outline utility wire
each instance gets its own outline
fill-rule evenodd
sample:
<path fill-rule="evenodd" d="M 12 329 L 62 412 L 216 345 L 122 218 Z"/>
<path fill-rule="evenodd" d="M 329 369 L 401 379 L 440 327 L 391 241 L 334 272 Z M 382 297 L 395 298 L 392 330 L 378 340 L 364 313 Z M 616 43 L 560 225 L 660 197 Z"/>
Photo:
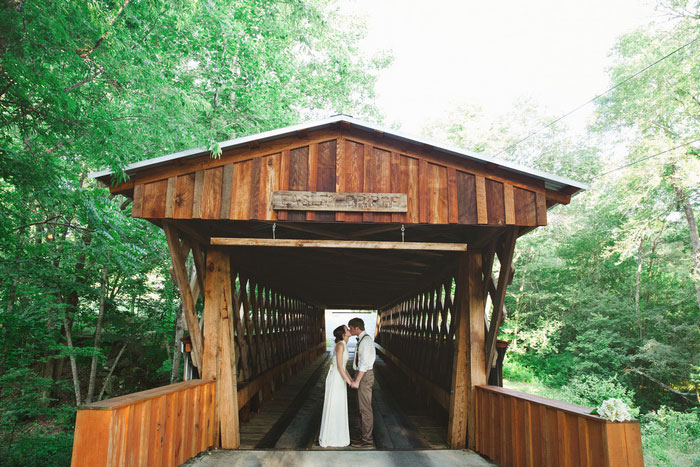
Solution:
<path fill-rule="evenodd" d="M 616 171 L 629 167 L 638 163 L 667 153 L 680 148 L 687 146 L 696 142 L 700 142 L 700 138 L 680 144 L 672 148 L 661 151 L 651 155 L 636 160 L 629 163 L 616 168 L 609 171 L 595 176 L 590 179 L 590 181 L 597 179 Z"/>
<path fill-rule="evenodd" d="M 527 140 L 533 136 L 550 127 L 567 117 L 619 87 L 642 74 L 649 69 L 678 52 L 700 40 L 700 35 L 693 40 L 682 45 L 660 58 L 614 85 L 605 91 L 597 95 L 575 108 L 556 119 L 530 133 L 525 137 L 501 149 L 494 157 L 498 156 Z"/>

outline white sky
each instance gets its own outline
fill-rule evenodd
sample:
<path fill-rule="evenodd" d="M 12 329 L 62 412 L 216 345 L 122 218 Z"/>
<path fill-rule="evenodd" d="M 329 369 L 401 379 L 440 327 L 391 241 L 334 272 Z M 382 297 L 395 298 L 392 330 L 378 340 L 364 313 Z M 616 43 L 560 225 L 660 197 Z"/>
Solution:
<path fill-rule="evenodd" d="M 459 102 L 477 104 L 490 114 L 503 113 L 518 98 L 529 97 L 556 115 L 569 111 L 610 86 L 606 71 L 609 52 L 617 37 L 659 17 L 652 4 L 643 0 L 575 0 L 483 1 L 435 0 L 425 1 L 403 0 L 356 0 L 352 3 L 360 14 L 366 14 L 369 30 L 366 46 L 368 50 L 390 49 L 395 61 L 381 76 L 377 86 L 377 102 L 387 125 L 397 124 L 405 131 L 418 134 L 428 120 L 436 118 Z M 589 106 L 567 121 L 577 127 L 590 115 L 593 107 Z"/>

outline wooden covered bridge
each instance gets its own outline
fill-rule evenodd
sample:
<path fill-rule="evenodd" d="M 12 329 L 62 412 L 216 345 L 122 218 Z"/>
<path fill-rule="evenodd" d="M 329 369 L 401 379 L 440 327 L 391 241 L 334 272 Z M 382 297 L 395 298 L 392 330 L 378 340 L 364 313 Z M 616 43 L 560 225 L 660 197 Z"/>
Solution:
<path fill-rule="evenodd" d="M 496 360 L 497 333 L 503 318 L 506 289 L 514 274 L 511 264 L 517 238 L 546 223 L 548 207 L 566 203 L 584 184 L 428 141 L 408 137 L 343 115 L 224 142 L 219 159 L 201 148 L 131 164 L 128 182 L 112 185 L 109 170 L 91 175 L 133 201 L 132 216 L 146 219 L 164 228 L 172 261 L 172 275 L 179 288 L 191 344 L 191 361 L 201 378 L 91 404 L 78 410 L 73 455 L 73 466 L 178 465 L 208 448 L 239 449 L 247 426 L 289 386 L 299 383 L 326 357 L 324 310 L 336 308 L 377 310 L 376 345 L 384 366 L 400 379 L 387 379 L 389 387 L 403 380 L 436 412 L 443 414 L 443 447 L 469 448 L 502 465 L 641 465 L 639 423 L 610 423 L 590 414 L 590 410 L 486 384 Z M 270 419 L 259 428 L 261 438 L 278 421 Z"/>

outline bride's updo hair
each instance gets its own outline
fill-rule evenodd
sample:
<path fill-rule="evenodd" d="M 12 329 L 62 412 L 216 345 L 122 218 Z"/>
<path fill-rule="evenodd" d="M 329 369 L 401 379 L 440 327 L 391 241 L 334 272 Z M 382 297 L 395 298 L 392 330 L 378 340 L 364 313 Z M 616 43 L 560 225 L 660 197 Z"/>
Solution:
<path fill-rule="evenodd" d="M 333 331 L 333 335 L 335 336 L 335 342 L 338 343 L 344 340 L 343 337 L 345 333 L 345 327 L 346 326 L 342 325 L 338 327 Z"/>

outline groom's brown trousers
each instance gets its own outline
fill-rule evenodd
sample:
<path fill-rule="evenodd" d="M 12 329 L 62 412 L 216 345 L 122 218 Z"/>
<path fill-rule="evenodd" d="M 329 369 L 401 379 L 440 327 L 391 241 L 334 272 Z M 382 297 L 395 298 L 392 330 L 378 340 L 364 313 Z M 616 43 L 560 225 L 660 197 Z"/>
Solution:
<path fill-rule="evenodd" d="M 374 381 L 374 377 L 373 370 L 366 372 L 359 384 L 358 393 L 358 398 L 360 418 L 361 437 L 363 441 L 371 443 L 373 442 L 373 422 L 372 399 L 372 389 Z"/>

